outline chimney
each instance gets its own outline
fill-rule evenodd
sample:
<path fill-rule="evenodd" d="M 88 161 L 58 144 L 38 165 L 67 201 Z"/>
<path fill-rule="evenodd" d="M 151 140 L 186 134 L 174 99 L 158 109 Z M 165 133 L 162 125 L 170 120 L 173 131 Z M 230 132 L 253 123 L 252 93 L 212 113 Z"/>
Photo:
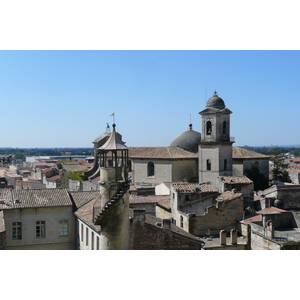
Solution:
<path fill-rule="evenodd" d="M 169 219 L 165 219 L 161 220 L 163 221 L 163 230 L 166 231 L 170 232 L 171 230 L 171 220 Z"/>
<path fill-rule="evenodd" d="M 145 222 L 145 209 L 134 208 L 133 211 L 133 221 L 136 222 L 138 221 L 142 223 L 143 225 Z"/>
<path fill-rule="evenodd" d="M 221 230 L 220 233 L 220 244 L 222 245 L 226 245 L 226 231 L 225 230 Z"/>
<path fill-rule="evenodd" d="M 230 234 L 231 240 L 231 244 L 237 244 L 237 231 L 235 229 L 231 229 Z"/>

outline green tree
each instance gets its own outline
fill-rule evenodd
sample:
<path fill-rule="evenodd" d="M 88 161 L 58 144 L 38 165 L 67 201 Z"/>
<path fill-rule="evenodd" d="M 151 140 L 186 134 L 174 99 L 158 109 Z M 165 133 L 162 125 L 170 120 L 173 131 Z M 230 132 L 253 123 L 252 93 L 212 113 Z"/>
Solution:
<path fill-rule="evenodd" d="M 16 160 L 19 159 L 25 161 L 26 159 L 25 155 L 21 152 L 17 152 L 14 156 L 15 161 Z"/>
<path fill-rule="evenodd" d="M 253 163 L 250 169 L 245 170 L 245 174 L 248 178 L 252 180 L 254 184 L 254 191 L 263 190 L 267 188 L 268 188 L 269 184 L 268 178 L 264 177 L 266 176 L 260 172 L 259 167 L 257 163 Z"/>
<path fill-rule="evenodd" d="M 289 176 L 287 171 L 288 163 L 286 163 L 285 154 L 283 150 L 276 146 L 269 149 L 272 156 L 270 160 L 273 164 L 272 171 L 271 169 L 272 180 L 273 184 L 276 181 L 287 182 L 291 182 L 291 180 Z"/>

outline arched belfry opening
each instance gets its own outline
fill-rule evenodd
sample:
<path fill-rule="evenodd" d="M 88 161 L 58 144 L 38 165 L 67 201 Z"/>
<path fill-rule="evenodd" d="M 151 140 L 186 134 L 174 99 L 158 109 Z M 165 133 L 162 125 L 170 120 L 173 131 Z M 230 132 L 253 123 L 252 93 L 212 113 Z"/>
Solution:
<path fill-rule="evenodd" d="M 153 162 L 149 162 L 147 166 L 147 176 L 150 177 L 155 175 L 155 167 Z"/>
<path fill-rule="evenodd" d="M 211 121 L 207 121 L 206 124 L 206 135 L 211 135 L 212 133 L 212 122 Z"/>

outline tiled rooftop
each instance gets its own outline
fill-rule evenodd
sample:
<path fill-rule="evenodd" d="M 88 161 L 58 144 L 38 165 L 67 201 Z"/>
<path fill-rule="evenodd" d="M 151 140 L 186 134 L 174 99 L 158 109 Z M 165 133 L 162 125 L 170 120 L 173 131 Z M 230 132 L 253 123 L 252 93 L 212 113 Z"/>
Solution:
<path fill-rule="evenodd" d="M 190 193 L 197 192 L 201 193 L 214 192 L 218 192 L 218 189 L 214 186 L 210 184 L 202 184 L 184 183 L 175 183 L 177 184 L 172 184 L 172 186 L 177 192 L 181 192 L 186 193 L 184 192 Z"/>
<path fill-rule="evenodd" d="M 203 241 L 201 239 L 187 232 L 181 228 L 173 224 L 171 224 L 171 231 L 175 233 L 179 234 L 188 238 L 199 241 Z M 146 214 L 145 217 L 145 223 L 150 225 L 158 227 L 157 226 L 157 224 L 160 223 L 162 224 L 162 219 L 156 217 L 149 214 Z"/>
<path fill-rule="evenodd" d="M 269 156 L 252 151 L 248 150 L 245 149 L 240 147 L 234 146 L 233 145 L 232 150 L 233 159 L 251 158 L 270 158 L 270 156 Z"/>
<path fill-rule="evenodd" d="M 0 209 L 16 209 L 47 207 L 72 206 L 72 202 L 68 194 L 66 189 L 50 189 L 30 190 L 26 190 L 0 189 Z"/>
<path fill-rule="evenodd" d="M 247 177 L 245 176 L 220 176 L 219 179 L 220 177 L 222 181 L 227 184 L 250 184 L 254 182 Z"/>
<path fill-rule="evenodd" d="M 100 192 L 98 191 L 70 191 L 69 193 L 73 199 L 75 203 L 75 204 L 78 209 L 90 201 L 97 198 L 99 195 L 100 197 Z"/>
<path fill-rule="evenodd" d="M 166 159 L 187 158 L 198 158 L 198 154 L 187 151 L 179 147 L 174 146 L 176 147 L 130 147 L 129 150 L 129 157 L 132 158 L 144 158 L 155 159 L 153 158 L 160 159 Z"/>
<path fill-rule="evenodd" d="M 230 191 L 225 191 L 227 192 L 223 192 L 220 196 L 218 196 L 217 200 L 219 200 L 228 201 L 233 200 L 242 196 L 242 193 L 233 193 Z"/>
<path fill-rule="evenodd" d="M 75 214 L 78 218 L 82 220 L 97 231 L 100 231 L 101 227 L 100 225 L 95 225 L 93 222 L 93 209 L 94 205 L 98 199 L 96 198 L 92 200 L 91 200 L 79 208 L 75 213 Z"/>

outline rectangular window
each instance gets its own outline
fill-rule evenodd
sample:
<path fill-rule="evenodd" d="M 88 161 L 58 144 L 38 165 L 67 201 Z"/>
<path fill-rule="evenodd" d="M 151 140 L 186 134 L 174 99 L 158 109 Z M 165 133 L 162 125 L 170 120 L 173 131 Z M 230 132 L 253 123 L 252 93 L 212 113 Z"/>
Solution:
<path fill-rule="evenodd" d="M 22 239 L 22 222 L 13 222 L 12 225 L 12 239 Z"/>
<path fill-rule="evenodd" d="M 59 237 L 67 237 L 69 234 L 69 221 L 67 219 L 63 219 L 59 221 Z"/>
<path fill-rule="evenodd" d="M 91 249 L 94 250 L 94 232 L 92 232 L 91 239 Z"/>
<path fill-rule="evenodd" d="M 88 246 L 88 240 L 89 236 L 88 232 L 88 228 L 86 226 L 86 246 Z"/>
<path fill-rule="evenodd" d="M 45 238 L 45 221 L 36 221 L 36 238 Z"/>

